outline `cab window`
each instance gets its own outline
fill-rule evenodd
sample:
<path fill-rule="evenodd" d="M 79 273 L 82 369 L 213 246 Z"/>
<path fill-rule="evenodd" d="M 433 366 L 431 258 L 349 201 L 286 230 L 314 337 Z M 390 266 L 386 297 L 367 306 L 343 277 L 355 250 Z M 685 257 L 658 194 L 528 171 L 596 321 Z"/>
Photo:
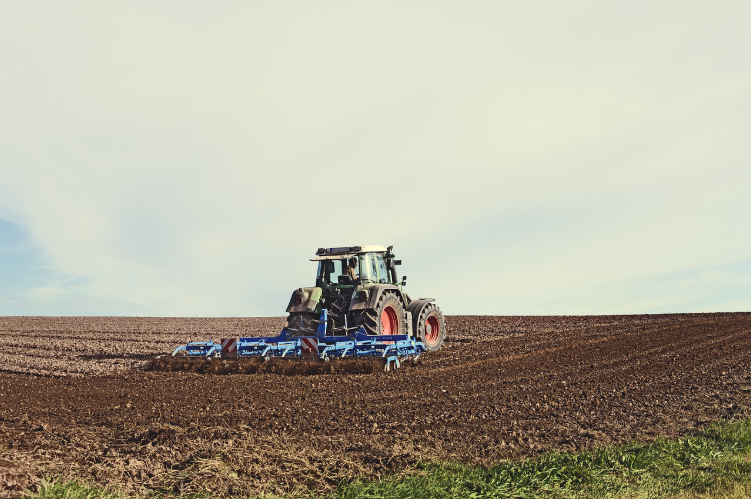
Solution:
<path fill-rule="evenodd" d="M 379 282 L 379 280 L 378 265 L 374 254 L 369 254 L 369 260 L 371 269 L 371 279 L 375 282 Z"/>
<path fill-rule="evenodd" d="M 389 278 L 388 273 L 385 262 L 384 255 L 380 253 L 375 255 L 375 259 L 377 263 L 378 271 L 378 282 L 388 284 L 389 282 Z"/>
<path fill-rule="evenodd" d="M 363 281 L 368 281 L 373 282 L 377 281 L 377 272 L 373 272 L 376 268 L 371 254 L 366 254 L 359 255 L 360 265 L 360 279 Z"/>
<path fill-rule="evenodd" d="M 346 265 L 344 262 L 336 260 L 324 260 L 319 262 L 317 277 L 317 285 L 321 285 L 326 286 L 338 283 L 338 275 L 344 275 L 346 271 Z"/>

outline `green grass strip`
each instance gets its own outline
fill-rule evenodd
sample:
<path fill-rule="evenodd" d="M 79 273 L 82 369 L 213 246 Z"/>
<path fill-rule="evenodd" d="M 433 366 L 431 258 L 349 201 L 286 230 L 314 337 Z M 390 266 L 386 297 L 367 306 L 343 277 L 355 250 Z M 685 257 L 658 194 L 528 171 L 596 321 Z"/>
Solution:
<path fill-rule="evenodd" d="M 751 497 L 751 420 L 716 423 L 700 434 L 680 439 L 661 439 L 648 444 L 635 443 L 598 449 L 575 454 L 552 452 L 537 458 L 514 462 L 503 462 L 489 468 L 452 463 L 427 463 L 420 466 L 417 472 L 401 476 L 392 476 L 376 481 L 359 481 L 341 484 L 336 490 L 323 497 L 327 499 L 434 498 L 573 498 L 582 499 L 614 497 L 633 498 L 720 498 L 735 499 Z M 126 496 L 115 491 L 76 483 L 44 482 L 38 493 L 26 497 L 30 499 L 119 499 Z M 156 494 L 149 497 L 171 498 L 176 496 Z"/>
<path fill-rule="evenodd" d="M 342 485 L 327 499 L 382 498 L 513 498 L 694 497 L 748 497 L 751 492 L 751 420 L 717 423 L 699 435 L 678 439 L 661 439 L 652 443 L 608 447 L 576 454 L 555 452 L 519 462 L 504 462 L 489 468 L 456 464 L 437 463 L 423 464 L 418 474 L 372 482 L 360 481 Z"/>
<path fill-rule="evenodd" d="M 93 486 L 89 486 L 74 482 L 59 482 L 42 480 L 38 493 L 25 496 L 29 498 L 40 499 L 124 499 L 126 496 L 115 491 Z"/>

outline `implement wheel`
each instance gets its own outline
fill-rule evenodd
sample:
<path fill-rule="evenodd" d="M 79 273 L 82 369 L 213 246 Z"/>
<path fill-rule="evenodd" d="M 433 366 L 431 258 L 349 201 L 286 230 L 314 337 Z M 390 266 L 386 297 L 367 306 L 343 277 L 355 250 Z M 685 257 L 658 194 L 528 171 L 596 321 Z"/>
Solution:
<path fill-rule="evenodd" d="M 369 335 L 401 335 L 406 334 L 406 314 L 403 306 L 399 298 L 394 293 L 384 293 L 379 299 L 376 309 L 368 310 L 361 316 L 360 323 Z"/>
<path fill-rule="evenodd" d="M 437 351 L 441 346 L 445 337 L 446 331 L 445 321 L 440 308 L 431 303 L 424 307 L 416 321 L 416 332 L 418 337 L 424 344 L 427 351 Z"/>

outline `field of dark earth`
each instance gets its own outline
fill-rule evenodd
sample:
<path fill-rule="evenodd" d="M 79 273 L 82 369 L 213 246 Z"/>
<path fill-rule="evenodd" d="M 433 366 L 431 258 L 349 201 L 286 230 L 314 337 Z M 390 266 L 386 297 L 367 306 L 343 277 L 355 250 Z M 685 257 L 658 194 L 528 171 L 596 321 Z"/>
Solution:
<path fill-rule="evenodd" d="M 409 472 L 418 463 L 437 459 L 485 464 L 557 450 L 577 450 L 609 444 L 687 434 L 721 418 L 751 414 L 751 313 L 557 317 L 448 316 L 448 336 L 441 351 L 424 355 L 422 363 L 391 372 L 288 375 L 269 371 L 250 374 L 217 374 L 188 371 L 147 371 L 150 360 L 190 340 L 276 334 L 281 330 L 284 318 L 209 318 L 0 317 L 0 497 L 19 497 L 25 489 L 33 490 L 45 476 L 116 486 L 130 493 L 211 493 L 218 496 L 330 490 L 343 480 L 377 477 L 392 472 Z"/>

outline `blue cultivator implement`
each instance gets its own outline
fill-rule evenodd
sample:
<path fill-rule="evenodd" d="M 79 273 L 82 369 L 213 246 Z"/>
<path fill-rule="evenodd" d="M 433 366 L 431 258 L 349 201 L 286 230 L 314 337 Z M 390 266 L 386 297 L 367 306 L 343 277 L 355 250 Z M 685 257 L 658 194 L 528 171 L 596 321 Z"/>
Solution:
<path fill-rule="evenodd" d="M 378 357 L 384 359 L 384 370 L 401 367 L 401 361 L 408 359 L 417 360 L 425 350 L 423 342 L 406 335 L 389 335 L 375 336 L 366 334 L 362 327 L 357 328 L 352 334 L 342 336 L 326 335 L 327 310 L 323 309 L 315 336 L 295 336 L 285 327 L 277 337 L 266 337 L 228 338 L 220 341 L 192 342 L 177 348 L 172 355 L 182 354 L 187 356 L 209 358 L 214 357 L 233 358 L 260 357 L 265 359 L 302 357 L 328 360 L 333 358 Z"/>

